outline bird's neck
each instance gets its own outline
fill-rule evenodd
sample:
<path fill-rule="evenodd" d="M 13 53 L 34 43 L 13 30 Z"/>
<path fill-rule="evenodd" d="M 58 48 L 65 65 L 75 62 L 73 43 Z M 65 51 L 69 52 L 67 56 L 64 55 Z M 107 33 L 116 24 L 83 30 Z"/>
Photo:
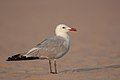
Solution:
<path fill-rule="evenodd" d="M 68 33 L 56 33 L 56 35 L 62 37 L 68 41 L 69 41 L 69 37 Z"/>
<path fill-rule="evenodd" d="M 64 38 L 66 42 L 65 41 L 64 45 L 67 45 L 68 50 L 70 46 L 70 39 L 69 34 L 65 33 L 57 33 L 56 36 L 59 36 Z"/>

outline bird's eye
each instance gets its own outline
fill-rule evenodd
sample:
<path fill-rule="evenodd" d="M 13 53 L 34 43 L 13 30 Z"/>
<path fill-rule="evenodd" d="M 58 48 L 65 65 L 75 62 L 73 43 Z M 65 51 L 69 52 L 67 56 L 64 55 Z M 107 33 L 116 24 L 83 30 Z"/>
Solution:
<path fill-rule="evenodd" d="M 61 27 L 64 29 L 65 29 L 65 27 Z"/>

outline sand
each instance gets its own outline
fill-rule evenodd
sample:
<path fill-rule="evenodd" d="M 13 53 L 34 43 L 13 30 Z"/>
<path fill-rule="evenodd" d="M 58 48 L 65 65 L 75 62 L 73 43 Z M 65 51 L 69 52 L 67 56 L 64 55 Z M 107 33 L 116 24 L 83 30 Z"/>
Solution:
<path fill-rule="evenodd" d="M 120 80 L 120 9 L 119 0 L 48 0 L 0 0 L 0 80 Z M 71 39 L 71 47 L 69 52 L 64 57 L 57 60 L 57 66 L 59 73 L 57 74 L 50 74 L 49 71 L 48 60 L 43 60 L 23 61 L 9 62 L 5 61 L 7 57 L 17 53 L 21 53 L 26 52 L 39 43 L 45 38 L 49 36 L 54 35 L 54 30 L 56 25 L 63 23 L 71 27 L 77 28 L 77 32 L 70 33 Z"/>

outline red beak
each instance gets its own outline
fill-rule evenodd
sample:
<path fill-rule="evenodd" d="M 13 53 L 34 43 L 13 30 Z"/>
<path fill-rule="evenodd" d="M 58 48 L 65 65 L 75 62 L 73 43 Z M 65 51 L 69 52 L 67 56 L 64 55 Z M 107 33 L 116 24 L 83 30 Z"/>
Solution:
<path fill-rule="evenodd" d="M 78 31 L 74 28 L 70 28 L 72 29 L 68 29 L 71 31 Z"/>

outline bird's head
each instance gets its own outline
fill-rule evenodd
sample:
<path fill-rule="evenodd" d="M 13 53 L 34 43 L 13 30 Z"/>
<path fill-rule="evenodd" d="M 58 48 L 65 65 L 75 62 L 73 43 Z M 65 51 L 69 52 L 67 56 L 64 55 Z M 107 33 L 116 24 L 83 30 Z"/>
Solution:
<path fill-rule="evenodd" d="M 68 27 L 67 25 L 63 24 L 59 24 L 56 28 L 55 30 L 56 34 L 61 33 L 66 33 L 70 31 L 78 31 L 74 28 Z"/>

